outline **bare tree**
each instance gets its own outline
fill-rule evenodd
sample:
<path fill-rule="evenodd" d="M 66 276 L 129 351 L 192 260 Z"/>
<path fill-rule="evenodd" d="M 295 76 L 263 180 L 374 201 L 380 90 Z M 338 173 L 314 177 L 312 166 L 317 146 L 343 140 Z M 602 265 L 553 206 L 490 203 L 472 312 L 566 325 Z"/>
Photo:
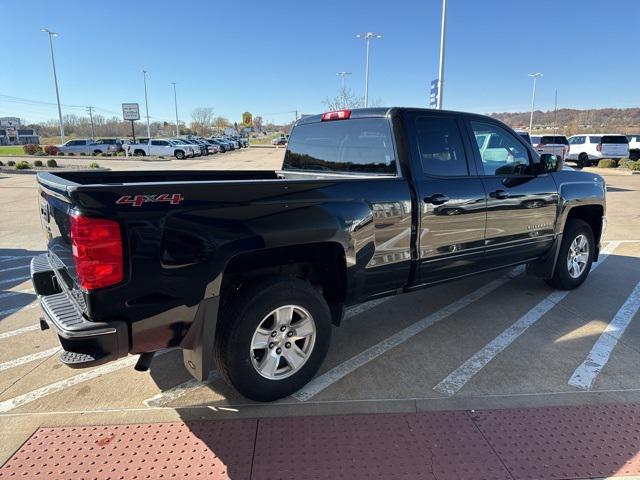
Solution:
<path fill-rule="evenodd" d="M 220 131 L 225 131 L 223 130 L 228 127 L 232 124 L 231 123 L 227 118 L 223 117 L 217 117 L 212 121 L 214 128 L 215 128 Z"/>
<path fill-rule="evenodd" d="M 342 87 L 334 98 L 326 98 L 323 102 L 329 110 L 335 110 L 359 108 L 364 106 L 364 99 L 355 95 L 350 88 Z"/>
<path fill-rule="evenodd" d="M 209 134 L 214 116 L 214 109 L 210 107 L 198 107 L 191 112 L 191 120 L 192 118 L 191 126 L 192 130 L 196 131 L 199 135 L 206 136 Z"/>
<path fill-rule="evenodd" d="M 255 130 L 260 131 L 262 130 L 263 126 L 263 120 L 261 116 L 256 116 L 254 117 L 253 118 L 252 123 Z"/>

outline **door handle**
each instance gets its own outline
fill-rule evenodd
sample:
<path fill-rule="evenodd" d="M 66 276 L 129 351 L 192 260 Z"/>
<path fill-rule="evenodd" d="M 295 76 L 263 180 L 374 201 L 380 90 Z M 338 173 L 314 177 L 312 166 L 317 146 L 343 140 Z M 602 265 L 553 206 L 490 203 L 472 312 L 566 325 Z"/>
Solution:
<path fill-rule="evenodd" d="M 440 194 L 434 194 L 432 195 L 424 198 L 424 202 L 430 204 L 436 205 L 440 205 L 445 203 L 449 201 L 449 199 L 446 195 Z"/>
<path fill-rule="evenodd" d="M 510 195 L 508 191 L 503 190 L 498 190 L 490 193 L 490 197 L 498 199 L 505 199 L 509 198 Z"/>

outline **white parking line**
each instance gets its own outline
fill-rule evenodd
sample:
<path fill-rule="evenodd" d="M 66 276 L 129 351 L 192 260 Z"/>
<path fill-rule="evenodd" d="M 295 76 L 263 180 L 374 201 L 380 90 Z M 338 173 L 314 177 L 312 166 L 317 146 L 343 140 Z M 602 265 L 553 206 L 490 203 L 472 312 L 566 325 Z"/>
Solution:
<path fill-rule="evenodd" d="M 48 357 L 52 355 L 61 350 L 61 347 L 56 347 L 46 350 L 42 351 L 28 355 L 6 362 L 0 364 L 0 371 L 2 371 L 35 361 L 44 358 Z"/>
<path fill-rule="evenodd" d="M 17 291 L 11 291 L 0 294 L 0 299 L 9 297 L 21 294 L 31 294 L 35 293 L 34 289 L 32 288 L 28 288 L 30 289 L 25 289 Z"/>
<path fill-rule="evenodd" d="M 23 269 L 28 269 L 30 268 L 29 265 L 23 265 L 19 266 L 11 267 L 8 268 L 0 269 L 0 273 L 5 272 Z"/>
<path fill-rule="evenodd" d="M 521 335 L 568 295 L 571 291 L 554 291 L 537 304 L 518 320 L 441 381 L 432 389 L 448 396 L 452 396 L 456 393 L 483 368 L 489 363 L 501 352 L 509 346 Z M 620 243 L 610 242 L 602 251 L 598 262 L 593 265 L 591 271 L 599 267 Z"/>
<path fill-rule="evenodd" d="M 202 386 L 209 384 L 221 377 L 218 372 L 214 370 L 210 374 L 208 379 L 204 381 L 199 381 L 193 378 L 174 387 L 166 391 L 160 393 L 142 402 L 148 407 L 161 407 L 185 395 L 191 391 Z"/>
<path fill-rule="evenodd" d="M 379 305 L 388 301 L 394 297 L 384 297 L 386 298 L 377 299 L 373 300 L 350 307 L 346 310 L 344 320 L 349 319 L 355 316 L 365 312 Z"/>
<path fill-rule="evenodd" d="M 16 277 L 8 279 L 2 280 L 0 282 L 0 286 L 1 284 L 10 283 L 16 281 L 22 281 L 26 280 L 30 278 L 30 276 L 22 276 L 20 277 Z"/>
<path fill-rule="evenodd" d="M 524 266 L 518 266 L 507 274 L 483 286 L 454 302 L 440 309 L 376 344 L 314 379 L 292 396 L 300 401 L 307 401 L 331 385 L 357 369 L 413 337 L 427 328 L 466 307 L 492 292 L 509 281 L 514 277 L 524 272 Z"/>
<path fill-rule="evenodd" d="M 126 357 L 86 371 L 82 373 L 28 392 L 1 402 L 0 403 L 0 413 L 7 412 L 26 404 L 33 402 L 41 398 L 95 378 L 135 365 L 138 359 L 138 355 Z M 174 348 L 157 352 L 156 356 L 162 355 L 174 350 Z"/>
<path fill-rule="evenodd" d="M 568 384 L 584 390 L 590 390 L 597 376 L 608 362 L 610 356 L 618 341 L 624 333 L 628 325 L 640 309 L 640 282 L 639 282 L 598 339 L 582 364 L 576 369 L 568 382 Z"/>
<path fill-rule="evenodd" d="M 0 333 L 0 339 L 8 338 L 14 336 L 29 332 L 40 330 L 40 325 L 36 324 L 37 325 L 33 325 L 2 333 Z"/>

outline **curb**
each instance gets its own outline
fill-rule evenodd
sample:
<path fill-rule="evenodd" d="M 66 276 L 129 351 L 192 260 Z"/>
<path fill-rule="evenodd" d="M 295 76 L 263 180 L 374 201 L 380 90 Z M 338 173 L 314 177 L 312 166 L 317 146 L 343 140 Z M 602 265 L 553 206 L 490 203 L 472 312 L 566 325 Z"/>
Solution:
<path fill-rule="evenodd" d="M 110 171 L 110 168 L 102 167 L 89 169 L 87 168 L 71 168 L 59 167 L 54 169 L 48 168 L 38 168 L 40 169 L 33 168 L 20 170 L 16 169 L 9 169 L 0 167 L 0 174 L 7 174 L 30 175 L 35 175 L 39 173 L 50 172 L 58 172 L 71 171 L 75 172 L 92 171 Z"/>

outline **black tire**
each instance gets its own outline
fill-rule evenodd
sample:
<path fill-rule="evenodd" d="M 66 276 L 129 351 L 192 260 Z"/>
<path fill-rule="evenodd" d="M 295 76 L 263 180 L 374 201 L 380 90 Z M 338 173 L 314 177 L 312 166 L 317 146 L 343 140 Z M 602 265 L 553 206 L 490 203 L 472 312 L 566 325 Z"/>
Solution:
<path fill-rule="evenodd" d="M 100 150 L 94 150 L 93 152 L 93 156 L 96 156 L 102 153 Z"/>
<path fill-rule="evenodd" d="M 589 165 L 589 158 L 587 154 L 585 153 L 581 153 L 578 157 L 577 164 L 578 168 L 582 168 L 590 166 Z"/>
<path fill-rule="evenodd" d="M 554 275 L 552 279 L 545 281 L 551 286 L 557 289 L 566 290 L 571 290 L 576 288 L 584 282 L 590 271 L 594 256 L 595 248 L 593 233 L 589 224 L 582 220 L 573 218 L 569 218 L 565 226 L 561 245 L 556 263 Z M 581 274 L 575 278 L 570 275 L 568 264 L 569 251 L 572 243 L 580 234 L 586 237 L 588 245 L 588 256 L 586 266 Z"/>
<path fill-rule="evenodd" d="M 176 150 L 174 154 L 176 159 L 181 160 L 185 158 L 185 152 L 181 150 Z"/>
<path fill-rule="evenodd" d="M 214 356 L 217 367 L 222 377 L 244 396 L 255 401 L 273 401 L 290 395 L 305 385 L 317 372 L 325 358 L 330 344 L 332 328 L 330 311 L 324 297 L 308 283 L 299 279 L 277 276 L 256 282 L 240 289 L 232 300 L 223 307 L 217 329 Z M 254 333 L 265 317 L 277 308 L 286 305 L 297 305 L 307 310 L 313 318 L 316 330 L 315 342 L 307 360 L 296 373 L 281 379 L 269 379 L 262 376 L 253 365 L 251 357 L 251 343 Z"/>
<path fill-rule="evenodd" d="M 635 161 L 636 161 L 640 159 L 640 150 L 632 150 L 631 152 L 630 150 L 629 159 Z"/>
<path fill-rule="evenodd" d="M 142 150 L 135 150 L 134 152 L 134 156 L 142 157 L 145 156 L 145 152 Z"/>

